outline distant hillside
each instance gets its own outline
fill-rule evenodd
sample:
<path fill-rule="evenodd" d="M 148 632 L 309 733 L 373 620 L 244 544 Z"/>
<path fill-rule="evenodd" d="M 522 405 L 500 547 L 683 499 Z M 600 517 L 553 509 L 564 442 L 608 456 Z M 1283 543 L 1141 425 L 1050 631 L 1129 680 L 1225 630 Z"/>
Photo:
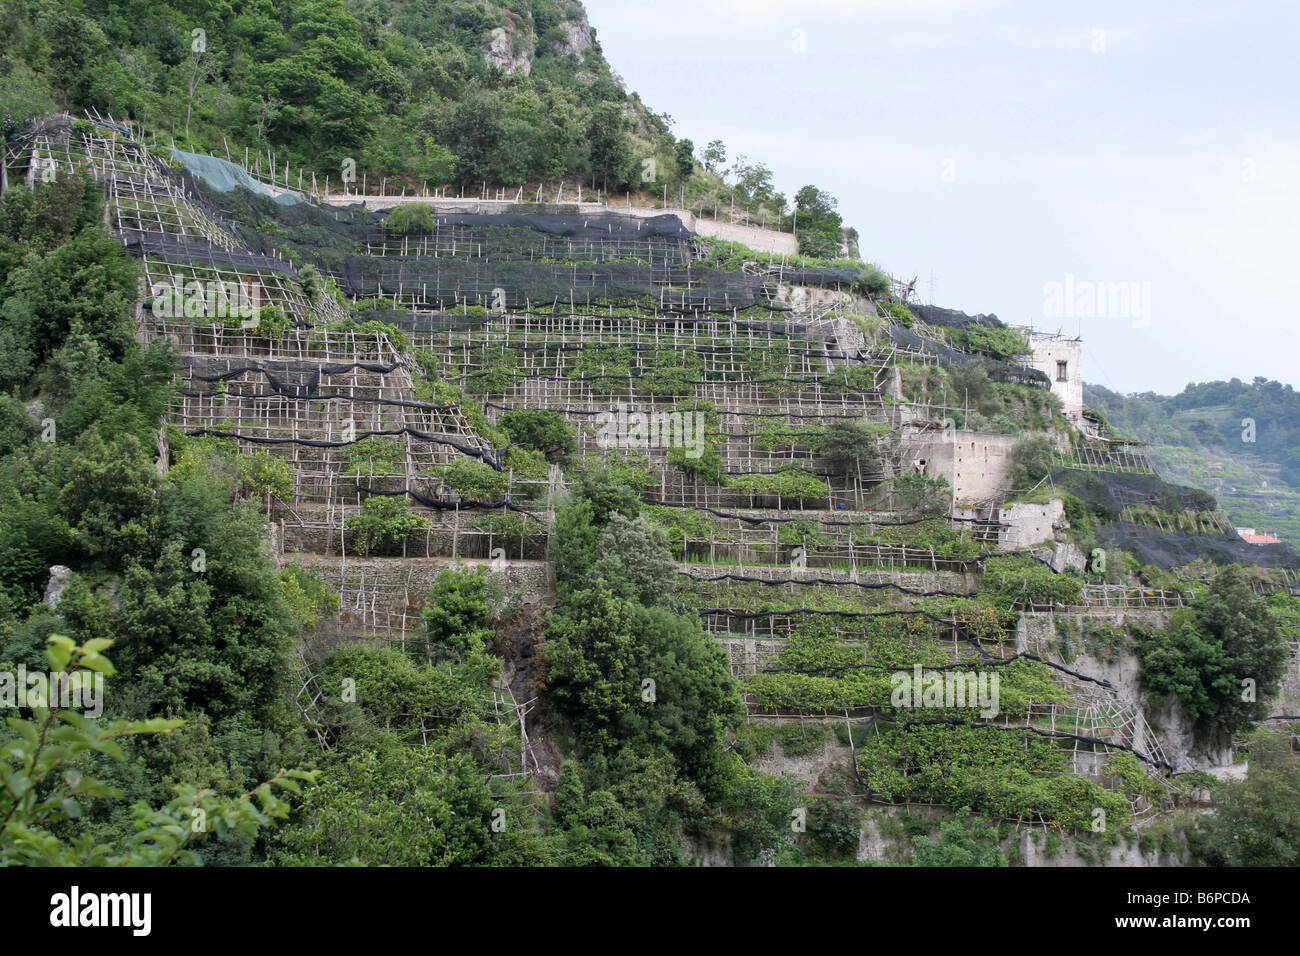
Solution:
<path fill-rule="evenodd" d="M 1236 380 L 1189 385 L 1180 395 L 1162 396 L 1149 393 L 1124 396 L 1100 386 L 1085 385 L 1085 403 L 1105 416 L 1119 434 L 1152 443 L 1151 456 L 1167 479 L 1212 492 L 1237 526 L 1272 531 L 1293 545 L 1300 544 L 1300 394 L 1287 385 L 1257 377 L 1251 384 Z"/>

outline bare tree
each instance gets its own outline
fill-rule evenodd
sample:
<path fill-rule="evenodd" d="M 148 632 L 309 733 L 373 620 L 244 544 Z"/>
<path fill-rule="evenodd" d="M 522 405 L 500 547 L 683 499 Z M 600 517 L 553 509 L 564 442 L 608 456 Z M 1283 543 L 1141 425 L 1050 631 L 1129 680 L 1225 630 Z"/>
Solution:
<path fill-rule="evenodd" d="M 256 119 L 255 126 L 257 138 L 261 141 L 265 139 L 266 133 L 273 124 L 284 104 L 278 99 L 260 96 L 254 106 Z"/>
<path fill-rule="evenodd" d="M 191 115 L 197 91 L 201 85 L 216 74 L 216 62 L 212 56 L 207 50 L 206 44 L 202 38 L 196 37 L 192 47 L 192 57 L 190 63 L 190 70 L 187 82 L 187 92 L 188 96 L 185 129 L 185 136 L 189 137 Z"/>

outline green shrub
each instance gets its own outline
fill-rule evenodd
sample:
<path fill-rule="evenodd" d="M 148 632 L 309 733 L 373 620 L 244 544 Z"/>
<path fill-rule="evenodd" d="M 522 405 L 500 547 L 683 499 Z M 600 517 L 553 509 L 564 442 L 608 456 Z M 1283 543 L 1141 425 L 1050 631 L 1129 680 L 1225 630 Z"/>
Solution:
<path fill-rule="evenodd" d="M 375 477 L 404 473 L 406 465 L 406 449 L 402 443 L 392 439 L 379 437 L 372 437 L 358 441 L 351 445 L 348 451 L 348 465 L 344 474 L 361 477 Z"/>
<path fill-rule="evenodd" d="M 1018 603 L 1073 605 L 1079 604 L 1083 584 L 1078 578 L 1056 573 L 1048 566 L 1027 554 L 990 557 L 986 562 L 979 587 L 979 596 L 989 598 L 996 606 L 1009 607 Z"/>
<path fill-rule="evenodd" d="M 915 318 L 905 304 L 892 302 L 883 305 L 883 311 L 899 325 L 908 328 L 912 328 L 915 323 Z"/>
<path fill-rule="evenodd" d="M 835 472 L 844 475 L 871 475 L 880 471 L 882 460 L 878 445 L 882 437 L 892 433 L 889 429 L 873 425 L 864 421 L 837 421 L 827 427 L 817 440 L 817 451 Z"/>
<path fill-rule="evenodd" d="M 540 452 L 551 462 L 563 464 L 576 450 L 576 431 L 558 411 L 520 408 L 509 411 L 500 417 L 498 425 L 510 437 L 511 441 L 528 449 Z"/>
<path fill-rule="evenodd" d="M 433 231 L 435 224 L 434 211 L 432 206 L 422 203 L 403 203 L 394 207 L 387 216 L 384 222 L 385 231 L 390 235 L 397 236 Z"/>
<path fill-rule="evenodd" d="M 792 499 L 819 499 L 829 497 L 830 489 L 826 482 L 798 467 L 791 467 L 772 474 L 728 476 L 723 480 L 726 486 L 753 496 L 772 495 Z"/>
<path fill-rule="evenodd" d="M 907 509 L 923 512 L 946 508 L 949 492 L 948 481 L 942 477 L 930 476 L 917 472 L 908 472 L 890 479 L 890 489 Z"/>
<path fill-rule="evenodd" d="M 292 500 L 295 493 L 294 475 L 288 460 L 264 451 L 240 456 L 237 460 L 238 483 L 241 491 L 265 499 L 269 510 L 272 497 L 287 501 Z"/>
<path fill-rule="evenodd" d="M 1036 434 L 1026 436 L 1019 440 L 1012 449 L 1009 473 L 1013 488 L 1020 490 L 1026 490 L 1037 484 L 1051 472 L 1056 463 L 1056 446 L 1047 435 Z"/>
<path fill-rule="evenodd" d="M 440 477 L 446 486 L 463 498 L 476 501 L 492 501 L 505 495 L 508 489 L 509 477 L 506 473 L 496 470 L 476 459 L 462 456 L 446 466 L 434 469 L 430 472 Z"/>
<path fill-rule="evenodd" d="M 1191 608 L 1176 611 L 1168 627 L 1152 633 L 1138 643 L 1137 652 L 1142 664 L 1142 683 L 1151 693 L 1175 695 L 1189 718 L 1196 722 L 1198 732 L 1235 731 L 1270 714 L 1269 702 L 1276 694 L 1289 657 L 1286 641 L 1266 600 L 1254 593 L 1238 566 L 1230 565 L 1220 569 L 1209 589 L 1202 590 Z M 1249 686 L 1252 692 L 1248 696 L 1242 689 Z"/>
<path fill-rule="evenodd" d="M 394 544 L 415 532 L 426 529 L 430 526 L 427 518 L 412 512 L 405 497 L 390 497 L 372 496 L 365 500 L 359 513 L 351 515 L 345 521 L 345 528 L 354 534 L 354 547 L 361 555 L 368 555 L 387 545 Z"/>
<path fill-rule="evenodd" d="M 488 622 L 492 607 L 487 594 L 487 582 L 484 576 L 473 571 L 448 569 L 439 572 L 426 602 L 423 616 L 434 659 L 449 651 L 459 656 L 471 655 L 483 652 L 493 636 Z"/>

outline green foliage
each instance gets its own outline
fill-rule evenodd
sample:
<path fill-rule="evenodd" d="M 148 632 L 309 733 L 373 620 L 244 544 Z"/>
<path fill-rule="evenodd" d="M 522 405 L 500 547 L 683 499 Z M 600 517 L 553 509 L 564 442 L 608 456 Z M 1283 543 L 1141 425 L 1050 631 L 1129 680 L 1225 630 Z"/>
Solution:
<path fill-rule="evenodd" d="M 757 447 L 770 451 L 801 446 L 815 447 L 825 434 L 825 429 L 819 426 L 795 426 L 782 421 L 762 421 L 753 434 L 754 443 Z"/>
<path fill-rule="evenodd" d="M 646 517 L 665 531 L 669 546 L 677 557 L 683 557 L 678 553 L 682 546 L 682 538 L 713 538 L 724 539 L 729 536 L 718 523 L 706 515 L 692 509 L 655 505 L 644 505 L 642 511 Z"/>
<path fill-rule="evenodd" d="M 1267 602 L 1253 592 L 1237 565 L 1220 568 L 1210 588 L 1200 593 L 1190 609 L 1176 611 L 1168 628 L 1154 632 L 1137 645 L 1144 686 L 1153 693 L 1173 693 L 1201 732 L 1235 731 L 1270 714 L 1269 701 L 1276 695 L 1289 655 L 1285 639 Z"/>
<path fill-rule="evenodd" d="M 508 489 L 509 477 L 506 473 L 496 470 L 479 460 L 466 457 L 456 459 L 448 465 L 434 470 L 439 476 L 448 488 L 464 498 L 474 501 L 492 502 L 504 496 Z"/>
<path fill-rule="evenodd" d="M 432 232 L 436 224 L 432 206 L 421 203 L 403 203 L 394 207 L 384 219 L 384 229 L 389 235 L 396 236 L 415 234 L 423 232 Z"/>
<path fill-rule="evenodd" d="M 1259 729 L 1249 739 L 1249 772 L 1245 780 L 1223 784 L 1216 796 L 1216 811 L 1199 818 L 1188 838 L 1193 861 L 1202 866 L 1261 866 L 1284 867 L 1294 866 L 1300 853 L 1300 764 L 1288 733 Z"/>
<path fill-rule="evenodd" d="M 653 479 L 647 471 L 630 455 L 620 461 L 587 457 L 576 470 L 575 492 L 577 499 L 591 504 L 594 522 L 601 526 L 607 523 L 611 515 L 617 513 L 629 518 L 635 518 L 640 508 L 639 494 Z"/>
<path fill-rule="evenodd" d="M 704 360 L 694 352 L 683 354 L 675 350 L 664 349 L 658 351 L 652 364 L 640 377 L 637 387 L 648 394 L 658 396 L 688 396 L 694 392 L 695 384 L 704 377 Z"/>
<path fill-rule="evenodd" d="M 555 565 L 558 588 L 562 594 L 568 589 L 579 586 L 588 580 L 588 575 L 597 557 L 596 548 L 600 527 L 597 523 L 593 504 L 585 499 L 566 504 L 556 514 L 552 544 L 552 559 Z"/>
<path fill-rule="evenodd" d="M 108 361 L 118 361 L 133 349 L 133 309 L 140 266 L 127 255 L 120 242 L 96 225 L 83 225 L 78 233 L 69 236 L 68 226 L 82 221 L 87 207 L 96 208 L 96 192 L 75 177 L 39 187 L 37 199 L 12 198 L 29 194 L 21 187 L 5 195 L 0 215 L 0 287 L 0 387 L 7 389 L 23 383 L 67 339 L 74 337 Z"/>
<path fill-rule="evenodd" d="M 728 476 L 723 480 L 726 486 L 753 496 L 771 495 L 789 499 L 824 499 L 831 493 L 827 483 L 794 465 L 772 474 L 763 474 Z"/>
<path fill-rule="evenodd" d="M 101 764 L 104 757 L 120 762 L 126 758 L 120 741 L 132 736 L 172 732 L 184 722 L 165 719 L 99 722 L 71 709 L 33 705 L 30 718 L 6 717 L 9 734 L 0 752 L 0 865 L 127 866 L 198 863 L 195 847 L 214 832 L 218 841 L 236 833 L 252 839 L 263 829 L 288 816 L 289 804 L 275 793 L 276 788 L 300 792 L 299 781 L 314 782 L 314 774 L 298 770 L 284 771 L 236 799 L 224 798 L 209 790 L 189 785 L 177 786 L 175 799 L 156 810 L 141 802 L 129 807 L 134 832 L 125 845 L 117 848 L 99 842 L 84 828 L 76 837 L 66 836 L 69 822 L 81 820 L 99 802 L 122 798 L 122 792 L 83 770 Z M 103 653 L 113 644 L 109 639 L 93 639 L 80 646 L 67 637 L 51 636 L 46 654 L 51 674 L 60 674 L 88 688 L 94 675 L 113 676 L 116 671 Z"/>
<path fill-rule="evenodd" d="M 1163 785 L 1148 774 L 1134 754 L 1120 750 L 1113 750 L 1108 754 L 1104 769 L 1106 774 L 1114 777 L 1119 781 L 1121 792 L 1131 797 L 1141 797 L 1158 807 L 1162 805 L 1167 795 Z"/>
<path fill-rule="evenodd" d="M 1009 474 L 1013 487 L 1017 489 L 1028 489 L 1035 485 L 1051 472 L 1056 463 L 1056 446 L 1047 435 L 1029 435 L 1020 439 L 1012 449 Z"/>
<path fill-rule="evenodd" d="M 598 749 L 626 747 L 639 741 L 668 748 L 692 775 L 705 774 L 719 757 L 723 732 L 739 715 L 739 698 L 722 648 L 700 629 L 698 621 L 658 608 L 649 608 L 620 599 L 602 580 L 589 590 L 577 593 L 553 616 L 547 627 L 547 660 L 550 668 L 551 692 L 558 708 L 571 719 L 583 745 Z"/>
<path fill-rule="evenodd" d="M 19 259 L 24 248 L 44 253 L 60 246 L 74 238 L 87 227 L 97 225 L 103 197 L 102 191 L 89 176 L 82 172 L 70 174 L 62 170 L 53 181 L 30 188 L 14 185 L 0 201 L 0 249 L 7 265 Z"/>
<path fill-rule="evenodd" d="M 847 284 L 852 291 L 861 295 L 880 296 L 889 292 L 891 280 L 878 266 L 852 258 L 841 257 L 837 246 L 835 251 L 825 256 L 805 254 L 783 257 L 785 267 L 807 270 L 834 269 L 831 281 L 835 284 Z M 702 264 L 729 271 L 742 271 L 747 264 L 771 262 L 771 254 L 753 249 L 733 241 L 700 237 L 696 241 L 704 252 Z M 817 272 L 811 272 L 803 276 L 805 281 L 817 282 Z M 845 280 L 846 270 L 851 279 Z"/>
<path fill-rule="evenodd" d="M 295 492 L 294 476 L 288 460 L 265 452 L 258 452 L 239 456 L 236 460 L 239 489 L 244 493 L 255 495 L 266 500 L 269 514 L 271 498 L 278 498 L 283 501 L 293 500 Z"/>
<path fill-rule="evenodd" d="M 1089 829 L 1095 809 L 1104 809 L 1109 826 L 1123 826 L 1132 816 L 1123 797 L 1105 790 L 1091 781 L 1065 772 L 1065 752 L 1057 743 L 1034 735 L 979 727 L 899 723 L 869 737 L 858 751 L 859 765 L 871 790 L 884 799 L 943 803 L 1000 818 L 1042 818 L 1062 828 Z"/>
<path fill-rule="evenodd" d="M 373 477 L 405 473 L 406 464 L 406 448 L 402 443 L 388 438 L 372 437 L 354 442 L 348 449 L 346 474 L 357 476 Z"/>
<path fill-rule="evenodd" d="M 328 688 L 332 705 L 343 712 L 360 710 L 365 726 L 391 732 L 410 743 L 422 743 L 422 728 L 434 723 L 464 721 L 481 712 L 481 694 L 486 692 L 486 678 L 476 670 L 459 672 L 449 667 L 428 667 L 392 648 L 352 644 L 333 652 L 321 673 L 321 687 Z M 377 737 L 360 735 L 360 728 L 354 728 L 359 749 L 371 746 Z M 431 635 L 453 618 L 456 609 L 444 617 L 435 617 Z M 355 701 L 347 701 L 343 688 L 355 688 Z M 447 649 L 455 642 L 448 638 Z"/>
<path fill-rule="evenodd" d="M 315 627 L 322 617 L 337 611 L 340 603 L 338 594 L 316 569 L 291 564 L 283 568 L 279 574 L 281 587 L 290 610 L 302 629 Z"/>
<path fill-rule="evenodd" d="M 783 753 L 786 757 L 796 757 L 805 756 L 819 750 L 830 737 L 830 731 L 824 724 L 789 724 L 780 728 L 778 739 Z M 856 846 L 856 828 L 854 834 L 854 843 Z"/>
<path fill-rule="evenodd" d="M 423 614 L 430 645 L 430 657 L 443 655 L 450 650 L 461 656 L 483 653 L 492 637 L 489 621 L 491 605 L 487 595 L 487 581 L 481 573 L 450 569 L 439 572 L 428 598 Z"/>
<path fill-rule="evenodd" d="M 581 350 L 574 361 L 565 370 L 565 375 L 585 380 L 596 394 L 612 394 L 628 387 L 632 374 L 632 357 L 629 348 L 624 346 L 592 346 Z"/>
<path fill-rule="evenodd" d="M 890 479 L 890 489 L 906 509 L 923 513 L 938 510 L 946 510 L 949 487 L 947 479 L 939 476 L 931 476 L 916 472 L 908 472 Z"/>
<path fill-rule="evenodd" d="M 869 475 L 877 473 L 881 467 L 881 457 L 879 443 L 883 437 L 892 433 L 890 429 L 861 421 L 837 421 L 826 427 L 817 444 L 817 450 L 835 472 L 845 475 Z"/>
<path fill-rule="evenodd" d="M 1092 526 L 1092 520 L 1085 503 L 1073 493 L 1063 492 L 1060 496 L 1063 504 L 1065 516 L 1070 526 L 1070 531 L 1075 535 L 1083 535 L 1088 533 Z"/>
<path fill-rule="evenodd" d="M 799 251 L 801 255 L 825 258 L 834 258 L 840 254 L 843 241 L 842 234 L 842 218 L 836 210 L 837 200 L 828 193 L 813 186 L 805 186 L 798 191 L 795 200 L 798 222 Z"/>
<path fill-rule="evenodd" d="M 395 350 L 406 352 L 411 349 L 410 339 L 404 331 L 393 324 L 377 320 L 357 321 L 355 317 L 351 316 L 332 322 L 324 327 L 329 331 L 341 331 L 352 332 L 360 339 L 373 338 L 377 341 L 381 338 L 387 340 Z"/>
<path fill-rule="evenodd" d="M 706 434 L 703 444 L 695 455 L 696 449 L 689 449 L 684 446 L 673 446 L 668 450 L 667 459 L 669 463 L 691 474 L 698 480 L 708 484 L 717 484 L 723 481 L 723 461 L 716 445 L 717 435 Z"/>
<path fill-rule="evenodd" d="M 519 408 L 505 413 L 499 421 L 499 427 L 509 435 L 511 441 L 528 449 L 542 453 L 549 462 L 564 464 L 576 449 L 576 432 L 561 413 L 552 410 Z"/>
<path fill-rule="evenodd" d="M 811 546 L 813 547 L 832 543 L 833 539 L 822 532 L 820 523 L 813 519 L 799 518 L 782 523 L 779 527 L 778 534 L 778 542 L 782 544 Z"/>
<path fill-rule="evenodd" d="M 1010 607 L 1016 604 L 1053 604 L 1066 606 L 1079 604 L 1083 584 L 1078 578 L 1056 573 L 1048 566 L 1029 555 L 992 556 L 985 563 L 979 586 L 979 595 L 999 607 Z"/>
<path fill-rule="evenodd" d="M 173 358 L 164 347 L 155 346 L 144 352 L 133 350 L 127 352 L 120 362 L 108 362 L 78 380 L 76 386 L 68 386 L 68 397 L 58 416 L 60 439 L 78 436 L 93 425 L 100 436 L 109 441 L 129 435 L 142 446 L 151 446 L 156 440 L 159 423 L 173 388 L 168 382 L 173 366 Z M 57 351 L 43 371 L 47 374 L 74 341 L 71 335 L 64 347 Z"/>
<path fill-rule="evenodd" d="M 268 304 L 259 308 L 257 318 L 257 324 L 246 331 L 250 336 L 274 340 L 284 338 L 295 326 L 294 319 L 277 306 Z M 240 327 L 241 320 L 237 316 L 226 320 L 226 324 L 232 327 Z"/>
<path fill-rule="evenodd" d="M 299 813 L 302 822 L 281 832 L 275 862 L 286 866 L 313 866 L 352 863 L 383 866 L 461 866 L 490 862 L 492 851 L 491 813 L 494 805 L 479 767 L 468 755 L 447 755 L 434 749 L 391 745 L 372 750 L 338 755 L 327 761 L 319 772 L 318 785 L 307 792 Z"/>
<path fill-rule="evenodd" d="M 416 382 L 416 394 L 419 399 L 443 405 L 456 406 L 479 435 L 497 447 L 503 447 L 510 442 L 506 433 L 489 422 L 478 402 L 459 386 L 436 377 L 436 363 L 430 353 L 422 351 L 416 354 L 430 377 Z"/>
<path fill-rule="evenodd" d="M 396 497 L 371 496 L 364 500 L 361 512 L 348 516 L 344 527 L 353 534 L 354 546 L 360 554 L 367 555 L 387 546 L 391 546 L 413 533 L 430 527 L 428 518 L 411 512 L 409 503 L 404 496 Z"/>
<path fill-rule="evenodd" d="M 158 475 L 152 456 L 131 434 L 104 441 L 96 422 L 73 441 L 32 445 L 30 455 L 15 455 L 0 462 L 8 491 L 0 499 L 0 582 L 6 602 L 3 612 L 16 615 L 19 626 L 11 645 L 8 633 L 0 630 L 0 660 L 27 654 L 33 629 L 47 631 L 40 613 L 29 617 L 28 607 L 38 604 L 51 564 L 66 564 L 74 573 L 60 605 L 61 630 L 78 641 L 117 640 L 122 684 L 114 699 L 123 713 L 137 716 L 199 709 L 221 723 L 243 714 L 263 722 L 271 739 L 284 729 L 278 692 L 282 686 L 288 642 L 298 623 L 266 553 L 264 524 L 253 503 L 232 503 L 236 479 L 234 464 L 209 441 L 195 441 L 176 446 L 180 459 L 165 478 Z"/>
<path fill-rule="evenodd" d="M 561 599 L 547 625 L 546 657 L 551 693 L 557 707 L 572 723 L 580 743 L 592 753 L 665 754 L 689 778 L 710 780 L 717 787 L 728 775 L 719 744 L 740 713 L 740 702 L 723 650 L 701 630 L 698 618 L 675 614 L 657 605 L 671 593 L 675 569 L 663 531 L 638 514 L 639 504 L 634 493 L 603 465 L 591 462 L 580 472 L 573 501 L 558 513 L 552 545 Z"/>
<path fill-rule="evenodd" d="M 817 802 L 808 808 L 807 831 L 812 840 L 824 853 L 833 858 L 849 857 L 857 852 L 861 836 L 860 809 L 853 800 L 841 801 L 826 799 Z"/>
<path fill-rule="evenodd" d="M 999 359 L 1013 358 L 1018 355 L 1030 354 L 1032 350 L 1022 334 L 1005 326 L 990 326 L 972 322 L 960 328 L 946 329 L 947 344 L 960 351 L 984 353 Z"/>
<path fill-rule="evenodd" d="M 622 597 L 648 606 L 663 603 L 671 593 L 676 581 L 677 566 L 670 553 L 667 538 L 663 531 L 643 514 L 631 520 L 622 514 L 614 512 L 596 540 L 596 559 L 591 572 L 594 577 L 607 583 Z"/>
<path fill-rule="evenodd" d="M 912 328 L 915 323 L 915 318 L 905 304 L 892 302 L 887 303 L 882 306 L 883 311 L 887 317 L 893 319 L 896 324 L 906 328 Z"/>
<path fill-rule="evenodd" d="M 893 526 L 883 525 L 874 526 L 864 525 L 852 528 L 851 539 L 858 544 L 902 544 L 909 548 L 933 550 L 938 557 L 968 560 L 976 557 L 984 550 L 968 528 L 955 529 L 945 516 L 938 516 L 926 520 Z"/>
<path fill-rule="evenodd" d="M 955 407 L 978 409 L 984 409 L 992 394 L 992 384 L 989 378 L 987 365 L 981 359 L 954 365 L 947 369 L 947 395 L 950 403 Z"/>
<path fill-rule="evenodd" d="M 503 465 L 511 473 L 517 485 L 526 480 L 547 480 L 551 465 L 541 452 L 530 448 L 512 447 L 503 454 Z M 518 495 L 537 493 L 537 488 L 516 487 L 512 486 L 511 492 Z"/>
<path fill-rule="evenodd" d="M 998 844 L 998 831 L 981 817 L 972 815 L 969 806 L 959 809 L 956 818 L 941 824 L 938 841 L 922 834 L 911 838 L 914 852 L 910 860 L 910 865 L 928 867 L 971 867 L 978 866 L 999 867 L 1008 865 L 1007 857 Z"/>
<path fill-rule="evenodd" d="M 864 647 L 861 639 L 850 644 L 828 623 L 804 624 L 791 636 L 773 666 L 746 680 L 746 689 L 763 706 L 782 713 L 823 714 L 868 707 L 893 709 L 894 670 L 908 671 L 915 664 L 938 667 L 950 662 L 935 651 L 939 636 L 932 623 L 920 618 L 878 618 L 869 625 Z M 1019 662 L 999 669 L 999 707 L 1002 714 L 1022 713 L 1031 702 L 1045 702 L 1063 697 L 1045 667 Z M 979 720 L 976 708 L 952 708 L 942 716 Z"/>
<path fill-rule="evenodd" d="M 743 764 L 732 768 L 722 802 L 725 822 L 731 833 L 732 858 L 736 865 L 752 865 L 772 862 L 794 844 L 791 823 L 793 809 L 804 799 L 798 782 L 788 777 L 774 778 Z"/>

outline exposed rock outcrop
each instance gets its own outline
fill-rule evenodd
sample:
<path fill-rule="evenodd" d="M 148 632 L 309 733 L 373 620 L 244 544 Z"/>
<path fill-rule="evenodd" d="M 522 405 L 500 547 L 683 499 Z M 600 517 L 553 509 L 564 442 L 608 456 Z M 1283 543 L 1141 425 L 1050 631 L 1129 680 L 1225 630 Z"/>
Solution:
<path fill-rule="evenodd" d="M 550 51 L 557 56 L 574 55 L 580 64 L 585 62 L 587 52 L 593 45 L 590 25 L 584 12 L 579 11 L 574 17 L 560 24 L 561 37 L 550 42 Z"/>
<path fill-rule="evenodd" d="M 509 74 L 520 73 L 530 76 L 535 58 L 540 54 L 561 57 L 573 56 L 580 65 L 588 63 L 588 53 L 596 46 L 592 30 L 585 11 L 580 4 L 571 4 L 564 11 L 564 19 L 552 27 L 545 29 L 540 42 L 535 26 L 530 20 L 504 9 L 500 11 L 505 21 L 504 25 L 493 28 L 486 35 L 482 52 L 485 62 Z M 578 78 L 588 82 L 598 79 L 596 73 L 585 71 L 577 74 Z"/>
<path fill-rule="evenodd" d="M 44 594 L 44 603 L 56 610 L 63 593 L 71 582 L 73 572 L 68 567 L 61 565 L 54 565 L 49 568 L 50 576 Z"/>
<path fill-rule="evenodd" d="M 490 31 L 483 52 L 484 59 L 489 65 L 500 69 L 509 74 L 517 73 L 530 74 L 536 45 L 536 39 L 531 30 L 522 24 L 512 21 L 510 28 L 498 27 Z"/>

